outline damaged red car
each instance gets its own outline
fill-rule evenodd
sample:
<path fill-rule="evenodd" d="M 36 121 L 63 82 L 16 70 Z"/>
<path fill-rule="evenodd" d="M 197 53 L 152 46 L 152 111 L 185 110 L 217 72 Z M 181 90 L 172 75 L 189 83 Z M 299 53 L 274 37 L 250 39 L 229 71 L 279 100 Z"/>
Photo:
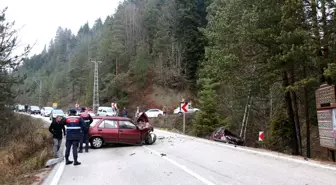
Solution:
<path fill-rule="evenodd" d="M 219 127 L 214 131 L 210 137 L 210 140 L 214 140 L 215 141 L 227 143 L 237 145 L 243 145 L 244 143 L 243 139 L 236 135 L 231 132 L 224 127 Z"/>
<path fill-rule="evenodd" d="M 121 144 L 140 145 L 145 144 L 152 145 L 156 140 L 156 136 L 153 132 L 154 130 L 153 126 L 149 123 L 147 115 L 143 113 L 134 123 L 131 119 L 122 117 L 97 116 L 93 117 L 93 121 L 90 127 L 89 134 L 89 139 L 90 143 L 93 148 L 100 148 L 107 144 Z"/>

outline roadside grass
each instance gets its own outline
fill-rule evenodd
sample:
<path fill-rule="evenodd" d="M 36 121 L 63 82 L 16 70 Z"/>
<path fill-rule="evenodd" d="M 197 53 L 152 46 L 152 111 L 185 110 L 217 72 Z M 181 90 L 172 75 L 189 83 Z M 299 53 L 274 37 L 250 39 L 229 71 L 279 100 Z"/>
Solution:
<path fill-rule="evenodd" d="M 52 140 L 50 134 L 47 129 L 43 128 L 43 120 L 30 117 L 31 116 L 16 114 L 11 114 L 6 124 L 2 123 L 0 125 L 6 129 L 0 135 L 0 173 L 0 184 L 6 185 L 17 184 L 30 184 L 34 181 L 33 172 L 44 167 L 46 161 L 50 158 L 51 154 Z"/>

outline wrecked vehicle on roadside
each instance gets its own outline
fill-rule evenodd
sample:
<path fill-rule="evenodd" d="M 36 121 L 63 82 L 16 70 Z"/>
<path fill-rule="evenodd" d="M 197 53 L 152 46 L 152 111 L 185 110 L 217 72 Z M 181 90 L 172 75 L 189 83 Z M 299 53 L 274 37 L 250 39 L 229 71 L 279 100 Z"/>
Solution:
<path fill-rule="evenodd" d="M 215 141 L 227 143 L 237 145 L 243 145 L 244 143 L 243 139 L 236 135 L 231 132 L 224 127 L 219 127 L 214 131 L 210 137 L 210 140 L 214 140 Z"/>
<path fill-rule="evenodd" d="M 149 145 L 153 144 L 156 140 L 156 136 L 153 132 L 154 130 L 153 126 L 149 123 L 147 115 L 141 115 L 135 123 L 131 119 L 123 117 L 101 116 L 96 116 L 92 117 L 93 121 L 90 126 L 89 133 L 89 140 L 92 148 L 100 148 L 107 144 L 121 144 L 140 145 L 145 144 Z"/>

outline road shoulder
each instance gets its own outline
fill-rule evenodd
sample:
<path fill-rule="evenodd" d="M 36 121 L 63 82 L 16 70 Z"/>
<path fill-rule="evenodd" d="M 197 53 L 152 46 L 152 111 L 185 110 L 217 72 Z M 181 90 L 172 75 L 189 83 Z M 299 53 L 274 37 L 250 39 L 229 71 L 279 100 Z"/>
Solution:
<path fill-rule="evenodd" d="M 237 150 L 246 152 L 272 158 L 284 160 L 297 163 L 304 164 L 311 166 L 318 167 L 322 168 L 336 171 L 336 165 L 332 163 L 323 162 L 311 159 L 308 159 L 304 157 L 300 156 L 293 156 L 285 154 L 272 151 L 241 146 L 237 146 L 229 144 L 217 142 L 205 139 L 187 135 L 179 134 L 180 133 L 171 132 L 157 128 L 155 128 L 156 131 L 164 133 L 168 135 L 180 137 L 181 138 L 193 140 L 209 144 L 228 148 L 232 150 Z"/>

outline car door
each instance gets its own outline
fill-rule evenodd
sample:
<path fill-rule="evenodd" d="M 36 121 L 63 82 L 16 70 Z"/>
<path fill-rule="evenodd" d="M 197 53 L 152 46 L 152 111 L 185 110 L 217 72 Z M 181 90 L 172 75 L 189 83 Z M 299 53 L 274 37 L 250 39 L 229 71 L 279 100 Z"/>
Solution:
<path fill-rule="evenodd" d="M 103 109 L 98 109 L 97 114 L 97 116 L 101 116 L 102 110 Z"/>
<path fill-rule="evenodd" d="M 159 113 L 160 113 L 158 109 L 154 109 L 156 110 L 153 110 L 153 117 L 158 117 Z"/>
<path fill-rule="evenodd" d="M 119 143 L 132 144 L 141 144 L 141 132 L 131 121 L 125 120 L 120 120 L 118 121 L 119 125 Z"/>
<path fill-rule="evenodd" d="M 119 142 L 118 139 L 119 136 L 118 133 L 117 121 L 113 120 L 103 120 L 99 125 L 97 129 L 98 129 L 98 134 L 103 137 L 104 141 L 108 143 L 117 143 Z"/>
<path fill-rule="evenodd" d="M 152 110 L 149 110 L 145 112 L 148 117 L 152 117 Z"/>

